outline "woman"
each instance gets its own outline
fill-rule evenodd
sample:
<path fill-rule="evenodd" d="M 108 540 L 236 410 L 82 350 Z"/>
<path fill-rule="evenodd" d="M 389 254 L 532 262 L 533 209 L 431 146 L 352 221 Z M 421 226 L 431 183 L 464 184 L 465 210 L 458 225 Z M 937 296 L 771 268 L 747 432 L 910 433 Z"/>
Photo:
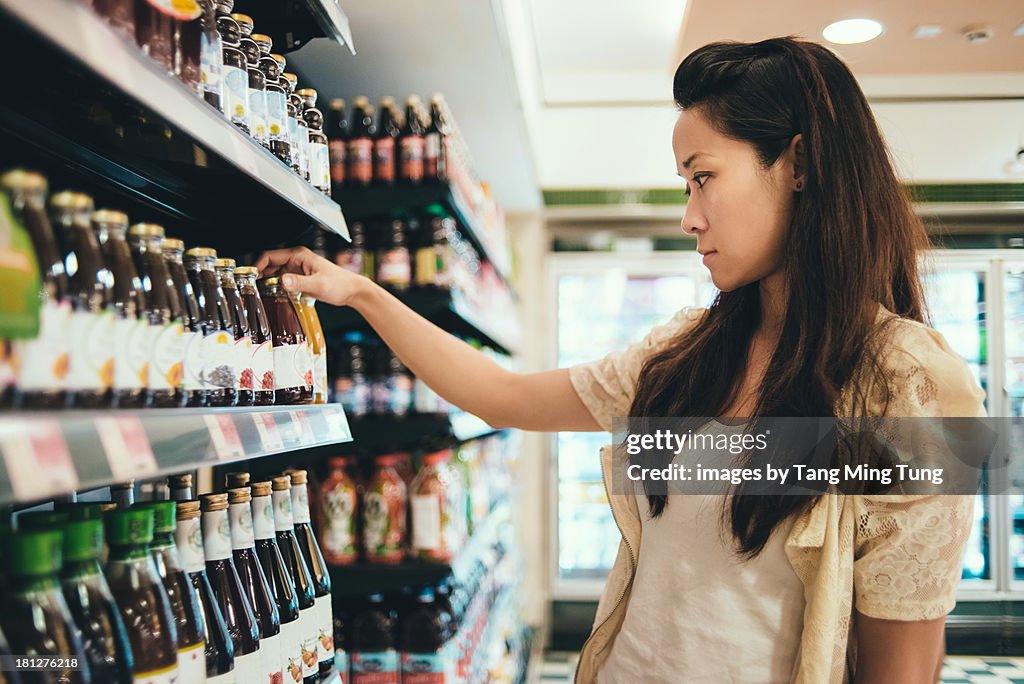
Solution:
<path fill-rule="evenodd" d="M 711 308 L 683 310 L 636 345 L 591 364 L 533 374 L 511 373 L 416 315 L 380 288 L 300 249 L 266 253 L 257 264 L 266 274 L 284 273 L 285 288 L 309 292 L 322 301 L 356 308 L 410 369 L 447 400 L 495 425 L 542 431 L 610 431 L 613 416 L 983 416 L 983 395 L 964 362 L 926 321 L 916 259 L 928 240 L 899 183 L 868 104 L 849 70 L 831 51 L 812 43 L 776 38 L 753 44 L 711 44 L 691 54 L 675 72 L 674 97 L 680 111 L 671 142 L 688 197 L 682 230 L 695 238 L 719 293 Z M 719 496 L 712 502 L 689 496 L 648 495 L 642 490 L 608 497 L 623 539 L 577 672 L 578 682 L 933 682 L 942 659 L 944 617 L 954 605 L 962 552 L 972 523 L 972 499 L 966 496 L 884 497 L 825 495 L 815 497 Z M 607 447 L 601 454 L 606 483 L 626 465 Z"/>

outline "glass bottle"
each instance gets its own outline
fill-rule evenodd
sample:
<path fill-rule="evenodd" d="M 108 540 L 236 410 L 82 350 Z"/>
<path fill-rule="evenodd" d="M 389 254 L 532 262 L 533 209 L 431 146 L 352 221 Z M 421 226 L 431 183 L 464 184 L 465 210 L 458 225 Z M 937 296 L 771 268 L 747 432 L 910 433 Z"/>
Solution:
<path fill-rule="evenodd" d="M 130 249 L 125 239 L 129 223 L 127 215 L 120 211 L 100 210 L 92 214 L 91 220 L 101 251 L 112 277 L 110 286 L 115 317 L 113 336 L 115 365 L 114 370 L 113 393 L 114 404 L 121 408 L 140 408 L 146 405 L 146 394 L 148 343 L 148 322 L 144 316 L 144 294 L 141 280 L 136 272 Z"/>
<path fill-rule="evenodd" d="M 53 220 L 64 257 L 72 298 L 71 326 L 68 333 L 72 341 L 68 382 L 68 403 L 80 408 L 103 408 L 111 406 L 111 391 L 114 373 L 113 338 L 115 318 L 108 285 L 111 275 L 104 263 L 99 245 L 89 223 L 94 201 L 83 193 L 65 191 L 53 195 L 50 200 Z"/>
<path fill-rule="evenodd" d="M 258 44 L 245 32 L 252 30 L 251 20 L 246 15 L 234 14 L 232 16 L 239 24 L 243 36 L 239 42 L 239 48 L 246 57 L 246 61 L 249 107 L 248 111 L 250 135 L 261 145 L 269 149 L 269 141 L 267 121 L 266 78 L 260 68 L 260 52 Z M 245 25 L 242 18 L 247 19 L 250 23 Z"/>
<path fill-rule="evenodd" d="M 38 681 L 55 684 L 87 684 L 92 681 L 79 633 L 75 626 L 57 577 L 62 563 L 62 534 L 59 530 L 33 531 L 9 533 L 4 540 L 8 583 L 5 591 L 0 621 L 11 652 L 22 655 L 45 657 L 50 656 L 62 658 L 76 657 L 87 666 L 75 670 L 59 668 L 47 673 L 42 673 Z"/>
<path fill-rule="evenodd" d="M 243 589 L 254 611 L 256 620 L 259 626 L 261 673 L 260 683 L 273 684 L 282 681 L 282 641 L 280 616 L 276 602 L 256 553 L 251 506 L 251 495 L 248 486 L 227 489 L 233 556 Z"/>
<path fill-rule="evenodd" d="M 376 457 L 374 474 L 366 488 L 363 498 L 362 513 L 363 545 L 367 560 L 372 563 L 391 564 L 398 564 L 405 559 L 407 486 L 395 468 L 397 458 L 393 453 Z"/>
<path fill-rule="evenodd" d="M 294 304 L 298 304 L 296 311 L 300 318 L 304 333 L 309 344 L 312 357 L 313 381 L 313 403 L 318 404 L 326 403 L 327 397 L 327 353 L 325 337 L 316 308 L 316 301 L 311 295 L 299 294 L 292 300 Z"/>
<path fill-rule="evenodd" d="M 265 86 L 267 110 L 266 115 L 270 149 L 284 164 L 290 164 L 291 147 L 288 128 L 287 99 L 285 88 L 280 84 L 280 64 L 273 56 L 265 55 L 259 59 L 259 67 L 265 78 Z M 269 41 L 269 37 L 261 36 Z"/>
<path fill-rule="evenodd" d="M 93 10 L 100 16 L 124 39 L 131 44 L 135 44 L 135 15 L 134 0 L 91 0 Z"/>
<path fill-rule="evenodd" d="M 449 129 L 444 107 L 444 101 L 441 95 L 435 93 L 430 99 L 431 120 L 424 137 L 424 169 L 426 178 L 439 180 L 443 182 L 449 180 L 448 169 L 448 141 Z"/>
<path fill-rule="evenodd" d="M 280 286 L 279 278 L 274 277 L 260 281 L 261 293 L 273 339 L 275 404 L 303 404 L 312 402 L 312 360 L 301 324 L 289 296 Z"/>
<path fill-rule="evenodd" d="M 417 184 L 423 181 L 424 174 L 425 131 L 419 113 L 420 102 L 417 96 L 409 96 L 406 101 L 405 121 L 399 139 L 399 179 L 404 182 Z"/>
<path fill-rule="evenodd" d="M 377 268 L 376 281 L 390 291 L 399 293 L 408 290 L 411 282 L 411 260 L 406 237 L 406 223 L 399 219 L 393 219 L 390 224 L 386 241 L 380 252 Z"/>
<path fill-rule="evenodd" d="M 324 121 L 322 112 L 314 106 L 307 106 L 303 111 L 303 119 L 307 126 L 309 138 L 309 146 L 312 161 L 310 163 L 311 183 L 329 197 L 331 189 L 329 152 L 328 147 L 328 140 L 323 131 L 323 125 Z M 308 101 L 315 102 L 316 96 L 316 91 L 312 89 L 303 89 L 300 93 Z"/>
<path fill-rule="evenodd" d="M 248 75 L 246 57 L 240 49 L 241 32 L 237 22 L 230 16 L 217 16 L 217 27 L 222 43 L 222 110 L 228 119 L 247 134 L 250 133 L 248 110 L 249 105 L 248 88 Z"/>
<path fill-rule="evenodd" d="M 331 586 L 331 579 L 311 525 L 309 498 L 307 486 L 307 472 L 302 469 L 292 469 L 287 472 L 291 479 L 291 492 L 294 528 L 294 536 L 300 548 L 305 562 L 310 571 L 313 582 L 318 629 L 317 648 L 321 681 L 327 681 L 332 672 L 334 652 L 333 639 L 333 620 Z"/>
<path fill-rule="evenodd" d="M 157 62 L 167 74 L 175 74 L 175 57 L 174 40 L 175 26 L 174 9 L 170 2 L 150 2 L 146 0 L 134 0 L 135 38 L 137 44 L 145 54 Z"/>
<path fill-rule="evenodd" d="M 331 458 L 328 463 L 329 471 L 328 475 L 321 485 L 319 500 L 320 541 L 325 561 L 333 565 L 352 565 L 358 560 L 356 529 L 356 513 L 358 506 L 358 493 L 356 484 L 347 471 L 353 459 L 343 456 Z"/>
<path fill-rule="evenodd" d="M 188 250 L 185 254 L 185 266 L 197 298 L 204 334 L 201 353 L 203 366 L 202 377 L 207 396 L 208 406 L 236 406 L 238 385 L 235 352 L 235 335 L 231 315 L 225 295 L 215 271 L 216 252 L 211 248 L 197 247 Z"/>
<path fill-rule="evenodd" d="M 42 175 L 24 170 L 12 170 L 0 176 L 0 188 L 8 195 L 14 215 L 30 234 L 41 276 L 39 333 L 35 339 L 16 341 L 13 347 L 21 362 L 16 371 L 17 402 L 26 408 L 59 409 L 66 405 L 66 384 L 70 361 L 70 320 L 72 307 L 68 280 L 53 228 L 46 211 L 47 181 Z"/>
<path fill-rule="evenodd" d="M 355 331 L 345 335 L 344 342 L 334 356 L 335 361 L 334 372 L 333 401 L 341 403 L 346 414 L 357 417 L 365 416 L 370 412 L 371 398 L 371 390 L 367 374 L 367 364 L 363 345 L 364 339 L 361 333 Z"/>
<path fill-rule="evenodd" d="M 236 390 L 238 394 L 237 406 L 252 406 L 254 402 L 254 382 L 253 345 L 248 322 L 248 316 L 235 281 L 235 261 L 231 259 L 216 259 L 215 268 L 230 311 L 232 326 L 234 330 L 235 346 Z"/>
<path fill-rule="evenodd" d="M 248 328 L 252 338 L 252 356 L 254 399 L 254 405 L 260 406 L 273 405 L 275 401 L 273 340 L 266 312 L 256 286 L 257 270 L 253 267 L 237 267 L 235 273 L 238 289 L 247 318 Z"/>
<path fill-rule="evenodd" d="M 171 0 L 170 4 L 176 9 L 174 30 L 172 36 L 174 67 L 174 72 L 180 81 L 198 95 L 203 96 L 201 88 L 202 74 L 204 21 L 207 10 L 202 0 L 194 0 L 190 2 L 175 2 Z M 212 0 L 205 0 L 206 5 L 212 10 Z"/>
<path fill-rule="evenodd" d="M 204 628 L 206 654 L 206 674 L 208 684 L 236 684 L 234 668 L 234 650 L 232 638 L 207 576 L 200 517 L 200 502 L 193 500 L 176 501 L 176 525 L 174 537 L 184 568 L 195 591 Z M 189 476 L 189 488 L 191 488 L 191 476 Z"/>
<path fill-rule="evenodd" d="M 292 305 L 304 336 L 309 359 L 311 372 L 307 379 L 311 383 L 309 389 L 312 399 L 311 403 L 317 403 L 316 390 L 316 363 L 314 355 L 313 333 L 309 325 L 309 318 L 301 294 L 297 292 L 288 292 L 287 295 Z"/>
<path fill-rule="evenodd" d="M 217 27 L 217 3 L 212 0 L 198 0 L 202 10 L 201 23 L 200 50 L 200 79 L 199 86 L 200 92 L 205 101 L 218 110 L 222 111 L 223 97 L 222 91 L 223 57 L 223 46 L 221 37 Z"/>
<path fill-rule="evenodd" d="M 299 601 L 294 581 L 286 566 L 277 542 L 272 500 L 272 483 L 267 481 L 253 483 L 250 487 L 253 528 L 257 556 L 278 610 L 281 630 L 281 665 L 285 682 L 295 682 L 303 680 L 302 647 L 304 639 L 300 617 Z"/>
<path fill-rule="evenodd" d="M 202 378 L 203 366 L 201 352 L 203 332 L 196 295 L 185 269 L 183 259 L 184 243 L 177 239 L 165 238 L 161 244 L 161 250 L 174 286 L 183 316 L 183 386 L 187 406 L 192 407 L 205 406 L 207 400 Z"/>
<path fill-rule="evenodd" d="M 301 174 L 304 180 L 311 182 L 314 174 L 315 164 L 314 150 L 311 148 L 308 125 L 301 114 L 297 117 L 298 137 L 299 143 L 303 151 L 302 156 L 304 162 L 301 169 Z M 297 109 L 301 112 L 303 110 Z"/>
<path fill-rule="evenodd" d="M 329 157 L 331 182 L 333 186 L 340 187 L 344 185 L 346 179 L 348 122 L 346 114 L 346 104 L 344 99 L 336 98 L 330 101 L 324 131 L 328 138 Z"/>
<path fill-rule="evenodd" d="M 111 552 L 107 567 L 107 579 L 127 630 L 133 656 L 133 672 L 136 681 L 167 683 L 178 681 L 177 654 L 177 633 L 167 593 L 159 577 L 149 549 L 153 536 L 153 511 L 136 509 L 118 510 L 107 512 L 105 519 L 106 537 Z"/>
<path fill-rule="evenodd" d="M 282 475 L 272 478 L 272 501 L 277 540 L 286 568 L 294 583 L 299 605 L 299 628 L 302 634 L 301 649 L 302 672 L 304 684 L 316 684 L 319 680 L 319 659 L 317 643 L 319 632 L 319 624 L 315 601 L 315 592 L 312 578 L 295 534 L 293 521 L 290 476 Z"/>
<path fill-rule="evenodd" d="M 348 143 L 348 171 L 345 175 L 345 181 L 351 185 L 365 187 L 373 182 L 373 142 L 377 135 L 377 127 L 373 120 L 373 108 L 366 97 L 360 96 L 352 103 L 352 123 L 349 128 Z"/>
<path fill-rule="evenodd" d="M 397 176 L 396 165 L 396 144 L 401 128 L 400 121 L 395 106 L 394 97 L 381 97 L 379 104 L 379 120 L 377 128 L 377 136 L 374 142 L 374 181 L 379 184 L 393 185 Z"/>
<path fill-rule="evenodd" d="M 177 632 L 177 662 L 181 682 L 205 682 L 206 672 L 205 643 L 206 639 L 201 610 L 195 590 L 185 573 L 173 536 L 176 526 L 176 503 L 171 501 L 137 503 L 134 508 L 152 511 L 154 518 L 154 536 L 150 550 L 158 574 L 167 593 Z"/>
<path fill-rule="evenodd" d="M 395 612 L 385 607 L 383 595 L 374 592 L 366 597 L 366 607 L 353 619 L 351 651 L 351 684 L 366 684 L 377 681 L 396 683 L 400 681 L 400 664 L 396 641 Z"/>
<path fill-rule="evenodd" d="M 175 502 L 182 501 L 187 501 L 192 499 L 193 478 L 191 473 L 185 473 L 183 474 L 173 475 L 168 477 L 168 483 L 170 500 Z"/>
<path fill-rule="evenodd" d="M 366 227 L 362 221 L 353 221 L 349 224 L 350 242 L 337 252 L 334 259 L 339 266 L 351 272 L 373 278 L 374 274 L 369 265 L 372 261 L 368 252 L 366 242 Z"/>
<path fill-rule="evenodd" d="M 288 120 L 288 127 L 290 151 L 289 159 L 292 171 L 301 177 L 304 177 L 304 169 L 307 168 L 308 161 L 305 156 L 305 151 L 306 145 L 302 144 L 300 134 L 298 114 L 298 110 L 292 102 L 286 102 L 286 109 Z"/>
<path fill-rule="evenodd" d="M 145 297 L 145 311 L 149 324 L 149 358 L 147 366 L 147 385 L 150 405 L 154 407 L 179 407 L 185 404 L 185 396 L 183 386 L 183 361 L 185 353 L 185 334 L 183 313 L 173 292 L 174 285 L 162 254 L 163 226 L 142 223 L 133 225 L 129 230 L 129 239 L 138 272 L 142 280 Z"/>
<path fill-rule="evenodd" d="M 202 526 L 207 572 L 213 591 L 233 641 L 235 658 L 235 677 L 238 682 L 261 682 L 261 657 L 259 651 L 259 626 L 245 592 L 232 557 L 230 528 L 228 517 L 228 496 L 224 494 L 205 494 L 200 497 L 202 512 Z"/>
<path fill-rule="evenodd" d="M 63 545 L 64 564 L 60 575 L 64 595 L 71 614 L 82 636 L 83 646 L 93 678 L 98 682 L 117 682 L 128 684 L 132 683 L 133 655 L 126 629 L 106 579 L 102 572 L 99 560 L 103 551 L 103 522 L 99 519 L 64 522 L 62 526 L 64 536 Z"/>

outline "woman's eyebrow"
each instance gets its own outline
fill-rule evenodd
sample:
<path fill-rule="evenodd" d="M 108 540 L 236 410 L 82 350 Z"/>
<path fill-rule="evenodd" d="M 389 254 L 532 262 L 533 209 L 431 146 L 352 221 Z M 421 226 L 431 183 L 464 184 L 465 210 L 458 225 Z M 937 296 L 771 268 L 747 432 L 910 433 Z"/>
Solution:
<path fill-rule="evenodd" d="M 706 153 L 700 152 L 696 152 L 687 159 L 681 163 L 684 169 L 689 169 L 694 160 L 699 157 L 707 156 Z"/>

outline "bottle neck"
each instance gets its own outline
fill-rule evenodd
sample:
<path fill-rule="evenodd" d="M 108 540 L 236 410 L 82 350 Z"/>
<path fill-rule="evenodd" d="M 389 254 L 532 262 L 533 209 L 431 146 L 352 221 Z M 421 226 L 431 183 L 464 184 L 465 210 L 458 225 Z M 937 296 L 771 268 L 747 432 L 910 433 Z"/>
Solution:
<path fill-rule="evenodd" d="M 289 490 L 273 491 L 272 496 L 275 524 L 275 528 L 277 532 L 293 531 L 294 527 L 292 507 L 293 505 L 291 496 Z"/>
<path fill-rule="evenodd" d="M 102 575 L 102 571 L 97 558 L 81 561 L 65 561 L 61 574 L 61 579 L 77 581 L 86 579 Z"/>
<path fill-rule="evenodd" d="M 228 511 L 229 515 L 232 550 L 237 551 L 254 548 L 254 539 L 253 520 L 249 502 L 230 504 Z"/>
<path fill-rule="evenodd" d="M 203 546 L 207 562 L 228 559 L 232 554 L 231 536 L 227 510 L 207 511 L 202 513 L 202 530 Z"/>
<path fill-rule="evenodd" d="M 260 540 L 274 539 L 276 532 L 272 496 L 258 496 L 253 498 L 251 504 L 251 509 L 254 539 Z"/>
<path fill-rule="evenodd" d="M 151 545 L 151 550 L 161 550 L 170 547 L 174 547 L 175 543 L 171 532 L 155 532 L 152 544 Z"/>
<path fill-rule="evenodd" d="M 299 484 L 291 486 L 292 512 L 292 521 L 294 525 L 305 524 L 310 523 L 310 514 L 307 485 L 303 484 Z"/>
<path fill-rule="evenodd" d="M 17 577 L 11 579 L 12 588 L 14 592 L 23 595 L 42 593 L 59 589 L 59 581 L 57 575 L 43 575 L 39 576 Z"/>
<path fill-rule="evenodd" d="M 110 550 L 110 562 L 133 562 L 148 559 L 149 555 L 149 549 L 148 545 L 135 544 L 123 546 L 112 546 Z"/>
<path fill-rule="evenodd" d="M 189 573 L 203 572 L 205 565 L 205 557 L 200 519 L 196 517 L 187 519 L 179 519 L 175 531 L 175 543 L 184 568 Z"/>

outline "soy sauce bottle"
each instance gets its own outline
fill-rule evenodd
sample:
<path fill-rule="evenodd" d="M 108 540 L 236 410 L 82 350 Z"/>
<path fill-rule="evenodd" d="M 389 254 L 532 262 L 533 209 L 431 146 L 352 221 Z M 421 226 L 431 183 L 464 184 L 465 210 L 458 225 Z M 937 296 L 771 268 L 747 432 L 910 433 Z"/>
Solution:
<path fill-rule="evenodd" d="M 253 345 L 248 322 L 248 316 L 235 281 L 235 260 L 222 258 L 216 260 L 215 267 L 230 313 L 235 340 L 235 365 L 237 372 L 237 380 L 236 389 L 238 393 L 237 406 L 252 406 L 254 402 L 254 384 Z"/>
<path fill-rule="evenodd" d="M 237 402 L 237 379 L 234 326 L 226 298 L 214 268 L 217 253 L 211 248 L 197 247 L 188 250 L 185 254 L 185 264 L 190 281 L 196 294 L 203 331 L 201 354 L 203 366 L 202 377 L 207 396 L 208 406 L 235 406 Z"/>
<path fill-rule="evenodd" d="M 202 366 L 201 345 L 203 334 L 196 295 L 186 273 L 183 260 L 184 243 L 177 239 L 165 238 L 161 244 L 162 253 L 172 280 L 183 315 L 183 384 L 187 406 L 194 407 L 205 406 L 207 402 L 206 392 L 202 380 Z"/>

